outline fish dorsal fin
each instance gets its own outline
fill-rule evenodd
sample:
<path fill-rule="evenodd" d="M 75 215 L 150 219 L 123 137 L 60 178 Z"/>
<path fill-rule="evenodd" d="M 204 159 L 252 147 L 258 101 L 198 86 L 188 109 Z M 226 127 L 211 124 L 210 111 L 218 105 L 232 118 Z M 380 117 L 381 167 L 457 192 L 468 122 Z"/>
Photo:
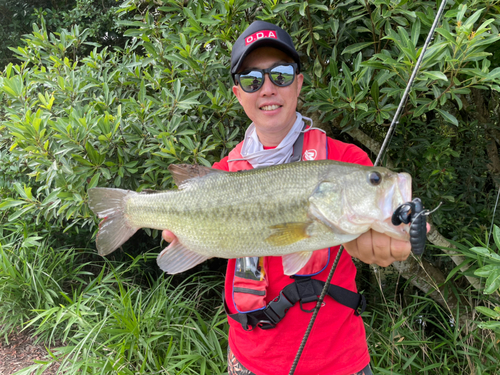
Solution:
<path fill-rule="evenodd" d="M 157 256 L 157 263 L 160 269 L 169 274 L 175 274 L 183 272 L 201 263 L 210 258 L 204 255 L 199 254 L 192 251 L 183 246 L 177 239 L 176 239 Z"/>
<path fill-rule="evenodd" d="M 178 188 L 183 182 L 192 178 L 201 177 L 211 173 L 224 173 L 222 171 L 204 166 L 200 165 L 180 164 L 170 164 L 168 169 L 171 173 L 174 180 Z"/>
<path fill-rule="evenodd" d="M 312 251 L 303 251 L 301 252 L 293 253 L 282 256 L 282 260 L 284 272 L 285 275 L 290 276 L 295 274 L 299 272 L 308 262 L 312 255 Z"/>
<path fill-rule="evenodd" d="M 311 222 L 297 222 L 295 223 L 285 223 L 272 226 L 270 228 L 274 232 L 266 238 L 266 242 L 274 246 L 287 246 L 304 239 L 310 237 L 307 230 Z"/>

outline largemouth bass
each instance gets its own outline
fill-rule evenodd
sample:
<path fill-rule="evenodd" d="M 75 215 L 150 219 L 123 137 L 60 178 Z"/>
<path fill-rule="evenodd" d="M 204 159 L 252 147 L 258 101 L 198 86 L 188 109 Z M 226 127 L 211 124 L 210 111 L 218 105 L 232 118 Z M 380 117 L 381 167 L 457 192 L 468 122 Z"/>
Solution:
<path fill-rule="evenodd" d="M 159 254 L 157 261 L 160 268 L 170 274 L 182 272 L 212 257 L 233 258 L 256 256 L 283 256 L 284 274 L 293 275 L 307 263 L 313 251 L 349 242 L 370 229 L 401 239 L 408 239 L 408 225 L 393 226 L 390 216 L 400 204 L 411 200 L 411 176 L 405 173 L 396 173 L 381 167 L 369 167 L 327 160 L 299 162 L 234 173 L 199 166 L 171 165 L 169 169 L 180 189 L 160 192 L 143 193 L 111 188 L 93 188 L 89 190 L 89 208 L 102 219 L 96 241 L 99 254 L 106 255 L 118 248 L 140 228 L 168 229 L 178 237 Z"/>

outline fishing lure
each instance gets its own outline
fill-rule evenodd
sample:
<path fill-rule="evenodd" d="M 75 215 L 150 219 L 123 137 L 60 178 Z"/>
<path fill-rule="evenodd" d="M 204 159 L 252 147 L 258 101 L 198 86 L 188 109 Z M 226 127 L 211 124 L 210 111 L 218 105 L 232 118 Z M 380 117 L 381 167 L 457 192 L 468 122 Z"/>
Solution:
<path fill-rule="evenodd" d="M 410 224 L 410 240 L 412 251 L 415 255 L 419 256 L 423 254 L 425 248 L 426 238 L 426 216 L 430 213 L 428 210 L 424 210 L 421 200 L 418 198 L 414 198 L 413 201 L 401 204 L 394 212 L 391 219 L 393 225 L 397 226 L 403 223 L 406 224 Z"/>

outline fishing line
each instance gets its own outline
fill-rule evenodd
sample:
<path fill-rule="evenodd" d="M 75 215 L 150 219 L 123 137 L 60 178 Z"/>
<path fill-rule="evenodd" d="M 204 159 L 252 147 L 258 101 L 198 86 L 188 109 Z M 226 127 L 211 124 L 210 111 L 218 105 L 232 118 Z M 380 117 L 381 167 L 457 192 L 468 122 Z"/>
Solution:
<path fill-rule="evenodd" d="M 442 1 L 430 30 L 418 59 L 409 80 L 398 107 L 382 145 L 375 162 L 374 166 L 378 165 L 383 154 L 388 145 L 395 127 L 399 122 L 399 118 L 402 110 L 406 103 L 408 95 L 428 46 L 433 37 L 433 35 L 446 5 L 447 0 L 442 0 Z M 330 285 L 332 279 L 337 266 L 344 249 L 341 245 L 336 257 L 317 303 L 310 321 L 302 340 L 289 373 L 289 375 L 293 375 L 295 371 L 307 341 L 324 298 Z"/>

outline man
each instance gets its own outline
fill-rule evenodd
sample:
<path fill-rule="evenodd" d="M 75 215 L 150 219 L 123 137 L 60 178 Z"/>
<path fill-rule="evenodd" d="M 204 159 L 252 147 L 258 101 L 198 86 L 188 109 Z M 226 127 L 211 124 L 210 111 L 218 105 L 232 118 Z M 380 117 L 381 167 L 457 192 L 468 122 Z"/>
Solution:
<path fill-rule="evenodd" d="M 231 73 L 235 83 L 233 91 L 252 123 L 246 131 L 245 138 L 227 157 L 214 164 L 213 168 L 229 171 L 235 171 L 291 162 L 297 159 L 328 159 L 365 165 L 372 165 L 366 153 L 357 147 L 327 138 L 321 130 L 313 128 L 310 120 L 295 112 L 304 77 L 300 72 L 300 60 L 288 33 L 275 25 L 257 20 L 246 29 L 234 44 L 231 59 Z M 339 248 L 314 251 L 314 258 L 292 278 L 284 275 L 281 257 L 229 259 L 225 285 L 225 301 L 230 323 L 228 359 L 228 374 L 271 374 L 275 375 L 288 374 L 310 318 L 310 311 L 315 305 L 314 299 L 309 300 L 301 295 L 300 305 L 290 301 L 290 286 L 302 282 L 311 285 L 311 279 L 325 281 Z M 411 251 L 409 242 L 396 240 L 374 231 L 370 231 L 346 244 L 332 282 L 356 301 L 326 297 L 295 373 L 304 375 L 319 374 L 330 375 L 371 374 L 365 331 L 361 317 L 355 312 L 358 306 L 355 282 L 356 270 L 351 258 L 355 257 L 366 263 L 387 266 L 393 262 L 405 260 Z M 169 243 L 175 235 L 164 230 L 163 236 Z M 269 311 L 270 303 L 279 312 L 275 314 Z"/>

